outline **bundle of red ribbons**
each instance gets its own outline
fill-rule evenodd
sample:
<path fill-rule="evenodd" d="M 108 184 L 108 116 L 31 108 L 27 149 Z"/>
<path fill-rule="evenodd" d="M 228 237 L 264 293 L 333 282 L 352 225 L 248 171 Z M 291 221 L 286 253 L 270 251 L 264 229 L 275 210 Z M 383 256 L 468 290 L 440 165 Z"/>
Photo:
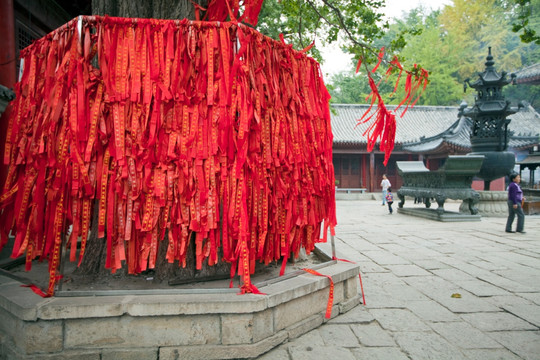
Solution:
<path fill-rule="evenodd" d="M 166 260 L 184 265 L 188 241 L 195 241 L 198 269 L 205 260 L 211 265 L 221 261 L 228 261 L 242 278 L 244 292 L 255 291 L 249 278 L 257 261 L 267 263 L 287 258 L 304 247 L 309 253 L 320 239 L 322 230 L 336 225 L 329 98 L 316 61 L 243 25 L 231 23 L 97 17 L 81 17 L 32 44 L 21 53 L 24 67 L 9 125 L 4 162 L 9 165 L 8 175 L 0 201 L 3 212 L 0 222 L 0 248 L 6 244 L 10 231 L 15 237 L 13 256 L 26 255 L 28 269 L 35 258 L 49 260 L 50 279 L 47 294 L 52 295 L 57 278 L 63 235 L 71 228 L 68 244 L 71 261 L 82 261 L 93 212 L 98 211 L 98 237 L 107 243 L 107 267 L 114 272 L 126 262 L 129 273 L 136 274 L 155 266 L 159 246 L 168 246 Z"/>

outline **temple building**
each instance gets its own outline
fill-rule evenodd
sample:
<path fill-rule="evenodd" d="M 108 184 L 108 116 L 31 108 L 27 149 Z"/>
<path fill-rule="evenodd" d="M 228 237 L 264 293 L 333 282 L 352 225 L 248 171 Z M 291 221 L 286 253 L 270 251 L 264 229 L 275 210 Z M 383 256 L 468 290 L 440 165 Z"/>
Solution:
<path fill-rule="evenodd" d="M 332 104 L 333 156 L 337 188 L 346 189 L 364 189 L 368 192 L 379 191 L 382 175 L 386 173 L 394 188 L 399 189 L 401 180 L 397 173 L 395 161 L 422 160 L 430 170 L 436 170 L 441 166 L 448 155 L 464 155 L 471 152 L 470 134 L 471 130 L 471 120 L 465 116 L 458 117 L 460 107 L 430 106 L 416 106 L 407 110 L 401 118 L 403 110 L 399 109 L 396 114 L 397 129 L 396 131 L 395 146 L 387 166 L 383 166 L 384 154 L 376 148 L 371 152 L 367 152 L 367 138 L 364 134 L 370 123 L 357 124 L 357 120 L 361 118 L 370 105 L 346 105 Z M 516 163 L 523 159 L 540 143 L 540 115 L 531 106 L 527 106 L 516 113 L 510 116 L 509 132 L 510 136 L 508 147 L 516 156 Z M 493 190 L 504 190 L 504 179 L 492 183 Z M 388 106 L 391 111 L 396 107 Z"/>
<path fill-rule="evenodd" d="M 535 85 L 540 85 L 540 63 L 537 63 L 526 67 L 520 70 L 516 74 L 516 84 Z"/>

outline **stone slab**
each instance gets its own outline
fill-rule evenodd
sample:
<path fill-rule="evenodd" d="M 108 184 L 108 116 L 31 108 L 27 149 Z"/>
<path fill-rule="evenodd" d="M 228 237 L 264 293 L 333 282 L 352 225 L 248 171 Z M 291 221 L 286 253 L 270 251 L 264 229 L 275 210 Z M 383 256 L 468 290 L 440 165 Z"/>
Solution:
<path fill-rule="evenodd" d="M 230 346 L 216 345 L 186 346 L 178 347 L 160 347 L 159 352 L 159 360 L 177 360 L 182 359 L 199 360 L 218 360 L 225 359 L 254 358 L 272 349 L 287 340 L 287 331 L 281 331 L 272 336 L 254 344 L 240 345 L 228 345 Z"/>
<path fill-rule="evenodd" d="M 350 350 L 346 348 L 335 346 L 322 346 L 315 345 L 311 346 L 304 347 L 290 346 L 289 348 L 289 352 L 293 360 L 302 360 L 325 359 L 353 360 L 357 360 Z"/>
<path fill-rule="evenodd" d="M 187 315 L 208 314 L 237 313 L 250 313 L 262 311 L 268 307 L 267 300 L 264 296 L 260 296 L 252 294 L 246 294 L 239 296 L 235 293 L 211 293 L 207 294 L 158 295 L 131 296 L 127 296 L 125 303 L 126 313 L 132 316 L 158 316 L 183 314 Z"/>
<path fill-rule="evenodd" d="M 410 311 L 406 309 L 370 309 L 369 311 L 385 330 L 395 331 L 393 332 L 402 331 L 429 331 L 430 329 L 424 322 Z"/>
<path fill-rule="evenodd" d="M 366 324 L 351 324 L 350 326 L 352 330 L 363 346 L 372 347 L 385 347 L 396 346 L 395 342 L 389 333 L 383 330 L 377 322 Z"/>
<path fill-rule="evenodd" d="M 397 360 L 408 360 L 410 359 L 400 348 L 396 347 L 379 347 L 381 348 L 373 347 L 364 347 L 362 348 L 357 348 L 351 349 L 352 353 L 355 355 L 356 359 L 382 360 L 390 360 L 388 359 Z"/>
<path fill-rule="evenodd" d="M 28 321 L 35 321 L 38 317 L 38 308 L 44 304 L 48 303 L 51 299 L 44 299 L 27 288 L 21 287 L 22 283 L 13 280 L 8 278 L 8 280 L 1 285 L 0 292 L 0 307 L 5 309 L 18 318 Z M 6 278 L 0 275 L 0 278 Z"/>
<path fill-rule="evenodd" d="M 438 303 L 433 301 L 411 301 L 406 304 L 407 308 L 417 316 L 425 321 L 434 322 L 439 322 L 458 321 L 459 317 L 455 314 L 444 307 Z"/>
<path fill-rule="evenodd" d="M 538 331 L 504 331 L 500 332 L 493 332 L 488 335 L 523 359 L 530 360 L 538 360 L 540 352 L 540 335 Z"/>
<path fill-rule="evenodd" d="M 269 352 L 258 357 L 257 356 L 257 360 L 290 360 L 288 349 L 282 346 L 279 347 Z"/>
<path fill-rule="evenodd" d="M 500 295 L 508 295 L 511 293 L 500 287 L 496 286 L 481 280 L 475 279 L 473 280 L 456 280 L 455 283 L 466 290 L 475 295 L 479 297 L 488 297 Z"/>
<path fill-rule="evenodd" d="M 345 324 L 329 324 L 319 329 L 319 331 L 326 346 L 354 347 L 359 345 L 358 339 L 353 332 L 349 326 Z"/>
<path fill-rule="evenodd" d="M 324 318 L 323 314 L 315 314 L 288 328 L 287 329 L 289 339 L 295 339 L 307 333 L 312 330 L 317 328 L 324 323 Z"/>
<path fill-rule="evenodd" d="M 499 331 L 514 331 L 519 330 L 523 331 L 528 330 L 538 330 L 538 327 L 516 316 L 506 312 L 499 312 L 495 313 L 481 313 L 461 314 L 460 317 L 467 322 L 476 328 L 486 332 Z"/>
<path fill-rule="evenodd" d="M 208 315 L 204 316 L 172 316 L 150 317 L 136 317 L 124 316 L 120 318 L 78 319 L 65 320 L 65 338 L 64 345 L 66 349 L 89 348 L 126 348 L 173 346 L 207 344 L 220 344 L 220 329 L 218 315 Z"/>
<path fill-rule="evenodd" d="M 432 323 L 431 326 L 435 331 L 451 343 L 463 349 L 480 349 L 501 348 L 502 346 L 496 341 L 484 334 L 484 333 L 465 322 L 446 322 L 444 323 Z"/>
<path fill-rule="evenodd" d="M 362 304 L 362 297 L 358 295 L 348 300 L 345 300 L 339 304 L 339 313 L 342 314 L 348 312 L 353 309 L 357 307 L 360 304 Z"/>
<path fill-rule="evenodd" d="M 38 316 L 40 319 L 49 320 L 88 318 L 113 317 L 120 316 L 126 313 L 126 309 L 124 305 L 126 298 L 122 296 L 107 297 L 81 297 L 74 298 L 58 297 L 52 298 L 50 302 L 39 307 Z"/>
<path fill-rule="evenodd" d="M 427 271 L 416 265 L 410 264 L 412 265 L 387 265 L 386 268 L 387 268 L 393 273 L 400 277 L 417 276 L 428 276 L 432 275 L 431 273 Z"/>
<path fill-rule="evenodd" d="M 539 306 L 532 304 L 515 304 L 513 305 L 504 305 L 503 308 L 510 313 L 540 328 L 540 313 Z"/>
<path fill-rule="evenodd" d="M 19 328 L 19 334 L 14 338 L 14 342 L 18 349 L 20 349 L 27 354 L 48 353 L 53 353 L 61 351 L 64 345 L 63 332 L 63 325 L 61 321 L 45 321 L 42 320 L 34 322 L 26 322 L 21 326 Z"/>
<path fill-rule="evenodd" d="M 430 332 L 425 332 L 407 331 L 405 332 L 399 332 L 394 334 L 394 337 L 401 349 L 409 355 L 411 359 L 420 360 L 463 360 L 465 356 L 458 347 L 452 344 L 436 333 Z"/>
<path fill-rule="evenodd" d="M 367 324 L 375 320 L 374 319 L 373 315 L 368 311 L 366 307 L 362 306 L 358 306 L 348 312 L 337 317 L 333 319 L 328 322 L 330 324 Z"/>
<path fill-rule="evenodd" d="M 462 351 L 466 356 L 467 359 L 472 360 L 520 360 L 522 359 L 511 352 L 505 349 L 466 349 Z"/>
<path fill-rule="evenodd" d="M 317 328 L 302 335 L 295 339 L 288 339 L 290 340 L 288 344 L 286 345 L 295 346 L 306 346 L 317 345 L 322 346 L 324 345 L 324 341 L 321 334 L 319 330 L 319 328 Z"/>
<path fill-rule="evenodd" d="M 159 352 L 158 348 L 148 348 L 146 349 L 123 349 L 107 350 L 103 350 L 101 354 L 101 360 L 131 360 L 135 359 L 140 360 L 159 360 L 158 356 Z"/>

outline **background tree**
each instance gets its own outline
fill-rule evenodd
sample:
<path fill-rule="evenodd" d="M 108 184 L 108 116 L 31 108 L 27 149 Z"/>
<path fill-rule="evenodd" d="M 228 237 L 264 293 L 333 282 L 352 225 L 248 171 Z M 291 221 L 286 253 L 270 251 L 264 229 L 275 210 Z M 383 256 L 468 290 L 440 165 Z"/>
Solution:
<path fill-rule="evenodd" d="M 488 46 L 492 46 L 497 69 L 512 72 L 540 61 L 540 46 L 533 42 L 525 43 L 521 40 L 519 35 L 512 31 L 513 24 L 519 15 L 514 1 L 484 0 L 455 0 L 452 4 L 439 11 L 429 12 L 422 8 L 413 9 L 399 19 L 394 19 L 383 37 L 374 42 L 375 48 L 402 41 L 405 45 L 399 54 L 402 63 L 409 67 L 417 62 L 430 71 L 430 83 L 417 104 L 426 105 L 457 105 L 464 99 L 471 104 L 474 100 L 472 92 L 463 93 L 463 81 L 467 78 L 473 78 L 477 72 L 483 69 Z M 532 104 L 536 109 L 540 109 L 540 86 L 518 85 L 505 87 L 505 94 L 507 98 L 516 103 L 521 100 L 525 100 Z M 350 74 L 344 73 L 330 79 L 329 88 L 335 102 L 366 102 L 361 96 L 352 98 L 342 96 L 339 92 L 343 85 L 350 82 Z M 532 0 L 529 5 L 538 11 L 530 13 L 529 24 L 540 24 L 540 0 Z M 391 104 L 396 104 L 403 94 L 399 89 L 395 96 L 389 97 L 394 89 L 381 87 L 381 94 Z M 359 89 L 366 88 L 359 83 Z M 380 71 L 379 78 L 385 75 Z"/>
<path fill-rule="evenodd" d="M 525 43 L 529 43 L 533 42 L 538 45 L 540 45 L 540 34 L 537 32 L 540 27 L 540 18 L 538 15 L 540 11 L 540 1 L 536 0 L 514 0 L 514 12 L 516 15 L 512 24 L 512 30 L 520 35 L 520 39 Z"/>
<path fill-rule="evenodd" d="M 309 55 L 321 60 L 319 49 L 323 46 L 341 40 L 349 53 L 355 54 L 357 58 L 361 55 L 368 57 L 370 61 L 376 60 L 378 49 L 372 47 L 373 42 L 383 35 L 388 26 L 380 10 L 385 1 L 369 0 L 365 1 L 351 0 L 324 0 L 320 1 L 308 0 L 265 0 L 263 5 L 257 28 L 260 32 L 275 39 L 279 39 L 279 34 L 283 34 L 286 41 L 293 44 L 295 48 L 301 49 L 306 47 L 315 40 L 315 45 Z"/>

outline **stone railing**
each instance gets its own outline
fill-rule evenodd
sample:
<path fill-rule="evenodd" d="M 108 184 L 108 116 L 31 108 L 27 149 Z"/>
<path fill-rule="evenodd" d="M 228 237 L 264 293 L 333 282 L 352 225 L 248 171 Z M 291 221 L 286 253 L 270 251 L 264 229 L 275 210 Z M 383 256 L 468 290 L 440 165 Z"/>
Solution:
<path fill-rule="evenodd" d="M 402 187 L 396 192 L 400 200 L 398 205 L 401 209 L 405 202 L 405 196 L 411 196 L 415 198 L 423 198 L 426 208 L 431 207 L 431 199 L 435 199 L 438 205 L 437 212 L 444 213 L 444 203 L 447 199 L 462 200 L 468 203 L 468 207 L 471 214 L 476 215 L 478 211 L 477 205 L 479 201 L 479 194 L 471 188 L 473 178 L 478 172 L 482 164 L 484 156 L 449 156 L 446 160 L 444 166 L 435 171 L 431 171 L 425 167 L 422 161 L 400 161 L 396 162 L 399 175 L 402 177 L 403 183 Z"/>

